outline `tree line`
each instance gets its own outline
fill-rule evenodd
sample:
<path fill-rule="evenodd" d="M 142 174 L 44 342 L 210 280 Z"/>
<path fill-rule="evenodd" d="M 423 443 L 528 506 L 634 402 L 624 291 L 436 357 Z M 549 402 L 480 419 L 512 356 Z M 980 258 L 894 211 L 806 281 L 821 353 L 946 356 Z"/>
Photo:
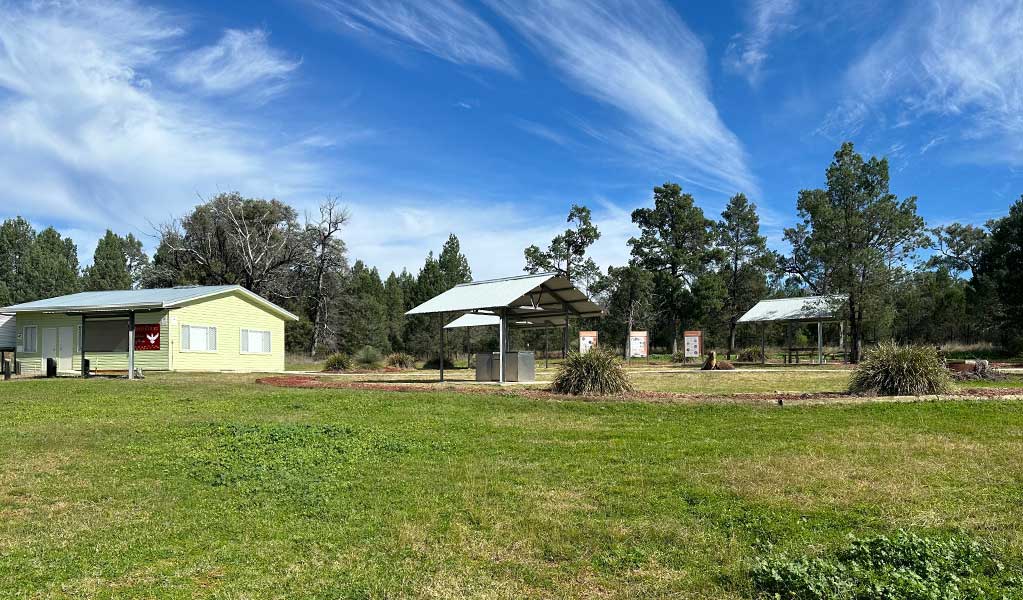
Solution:
<path fill-rule="evenodd" d="M 605 318 L 573 326 L 599 330 L 603 344 L 625 349 L 630 330 L 649 330 L 653 347 L 675 352 L 683 329 L 703 329 L 707 345 L 732 353 L 755 340 L 753 330 L 739 326 L 738 319 L 761 298 L 840 294 L 848 297 L 839 308 L 849 326 L 849 352 L 855 362 L 867 343 L 889 338 L 921 343 L 992 342 L 1012 352 L 1023 352 L 1023 196 L 1009 208 L 1008 214 L 981 226 L 954 224 L 928 228 L 917 212 L 916 197 L 899 198 L 890 191 L 888 162 L 882 158 L 865 159 L 845 142 L 826 170 L 824 187 L 797 193 L 797 223 L 783 232 L 788 252 L 771 251 L 761 231 L 757 205 L 741 192 L 733 196 L 717 218 L 708 217 L 692 195 L 671 181 L 653 189 L 653 206 L 631 212 L 639 234 L 629 240 L 629 263 L 601 270 L 588 252 L 601 235 L 587 207 L 573 204 L 567 218 L 568 227 L 543 247 L 532 245 L 523 250 L 525 272 L 556 272 L 583 287 L 607 310 Z M 413 273 L 406 270 L 383 277 L 375 267 L 350 258 L 342 236 L 351 216 L 336 197 L 325 200 L 314 215 L 301 215 L 287 203 L 224 193 L 199 204 L 186 216 L 157 228 L 158 244 L 151 258 L 138 238 L 108 231 L 97 245 L 91 266 L 80 268 L 75 243 L 51 227 L 38 232 L 20 216 L 0 224 L 0 306 L 82 291 L 194 285 L 240 284 L 301 316 L 287 327 L 287 350 L 298 353 L 354 352 L 367 345 L 383 352 L 402 351 L 429 358 L 437 352 L 440 323 L 436 317 L 403 315 L 409 309 L 473 276 L 454 234 Z M 467 353 L 496 348 L 496 332 L 482 330 L 457 333 L 449 346 Z M 514 332 L 513 342 L 535 349 L 545 348 L 545 331 Z M 778 326 L 769 329 L 774 341 L 781 336 Z"/>

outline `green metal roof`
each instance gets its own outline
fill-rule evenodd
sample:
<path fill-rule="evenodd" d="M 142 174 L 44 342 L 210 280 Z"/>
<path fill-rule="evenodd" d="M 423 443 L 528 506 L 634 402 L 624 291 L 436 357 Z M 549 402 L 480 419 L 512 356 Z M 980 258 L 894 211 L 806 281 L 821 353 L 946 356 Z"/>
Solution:
<path fill-rule="evenodd" d="M 262 305 L 267 309 L 289 320 L 298 320 L 297 316 L 254 293 L 238 285 L 222 285 L 218 286 L 184 286 L 168 288 L 83 292 L 0 308 L 1 313 L 38 312 L 56 313 L 77 312 L 105 312 L 129 310 L 154 310 L 172 308 L 188 302 L 229 293 L 240 293 Z"/>

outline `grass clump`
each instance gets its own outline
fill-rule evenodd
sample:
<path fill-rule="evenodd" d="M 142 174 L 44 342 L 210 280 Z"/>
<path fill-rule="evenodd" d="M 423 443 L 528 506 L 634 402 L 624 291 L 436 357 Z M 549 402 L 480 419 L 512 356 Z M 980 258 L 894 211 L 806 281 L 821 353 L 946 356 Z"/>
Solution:
<path fill-rule="evenodd" d="M 892 341 L 880 343 L 874 350 L 869 352 L 853 374 L 850 384 L 850 391 L 854 393 L 889 395 L 920 395 L 948 393 L 952 388 L 952 377 L 935 350 L 929 347 L 902 345 Z"/>
<path fill-rule="evenodd" d="M 695 360 L 694 358 L 685 356 L 684 351 L 678 351 L 673 353 L 671 357 L 672 362 L 678 364 L 686 364 L 694 362 Z"/>
<path fill-rule="evenodd" d="M 414 356 L 408 353 L 400 352 L 395 352 L 388 355 L 385 359 L 385 366 L 394 368 L 405 369 L 414 369 L 416 365 L 416 360 Z"/>
<path fill-rule="evenodd" d="M 326 358 L 324 366 L 324 371 L 347 371 L 352 369 L 353 363 L 350 356 L 342 352 L 338 352 L 330 355 Z"/>
<path fill-rule="evenodd" d="M 737 362 L 754 362 L 758 363 L 763 362 L 764 354 L 760 347 L 750 346 L 739 351 L 737 355 Z"/>
<path fill-rule="evenodd" d="M 379 350 L 371 346 L 366 345 L 356 352 L 353 358 L 358 365 L 365 368 L 374 368 L 380 365 L 383 358 Z"/>
<path fill-rule="evenodd" d="M 1018 574 L 1011 574 L 994 554 L 990 547 L 965 537 L 931 538 L 900 530 L 895 535 L 864 538 L 851 538 L 849 544 L 831 556 L 792 558 L 782 555 L 759 560 L 750 573 L 755 590 L 763 597 L 808 600 L 853 600 L 883 598 L 892 600 L 969 599 L 1016 597 L 1023 589 Z"/>
<path fill-rule="evenodd" d="M 584 354 L 572 353 L 564 360 L 555 376 L 550 389 L 556 393 L 576 395 L 616 395 L 633 390 L 618 356 L 601 348 L 595 348 Z"/>

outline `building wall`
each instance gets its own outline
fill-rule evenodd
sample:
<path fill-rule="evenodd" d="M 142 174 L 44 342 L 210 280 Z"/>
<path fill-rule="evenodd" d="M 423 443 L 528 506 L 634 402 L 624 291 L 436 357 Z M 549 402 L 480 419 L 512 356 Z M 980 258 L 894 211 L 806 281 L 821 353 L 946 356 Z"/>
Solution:
<path fill-rule="evenodd" d="M 25 373 L 40 373 L 46 371 L 42 361 L 42 329 L 50 327 L 71 327 L 73 334 L 72 369 L 79 373 L 81 368 L 80 335 L 81 317 L 60 314 L 30 313 L 21 312 L 17 315 L 18 352 L 17 357 Z M 141 351 L 135 353 L 135 366 L 144 371 L 167 371 L 169 354 L 166 344 L 161 343 L 161 351 Z M 101 353 L 86 353 L 92 370 L 127 370 L 127 353 Z M 168 312 L 136 313 L 136 324 L 161 324 L 161 336 L 165 341 L 168 328 L 166 321 L 161 322 Z M 33 353 L 25 352 L 25 327 L 36 326 L 37 344 L 37 351 Z"/>
<path fill-rule="evenodd" d="M 11 349 L 15 348 L 16 342 L 16 321 L 14 315 L 6 315 L 0 314 L 0 348 L 5 349 Z"/>
<path fill-rule="evenodd" d="M 199 300 L 171 310 L 169 319 L 170 327 L 171 369 L 177 371 L 216 371 L 275 372 L 284 370 L 284 320 L 238 293 L 231 293 L 222 296 Z M 181 346 L 181 329 L 183 325 L 217 327 L 217 351 L 211 352 L 182 351 Z M 267 354 L 241 353 L 241 329 L 263 330 L 271 332 L 271 352 Z"/>
<path fill-rule="evenodd" d="M 236 292 L 221 296 L 202 299 L 166 311 L 136 314 L 136 324 L 161 324 L 161 347 L 160 351 L 135 351 L 135 365 L 144 371 L 213 371 L 276 372 L 284 370 L 284 320 Z M 50 327 L 71 327 L 73 332 L 72 368 L 79 373 L 81 369 L 80 334 L 81 317 L 59 314 L 23 313 L 17 315 L 18 353 L 17 357 L 25 373 L 42 373 L 45 369 L 42 359 L 42 329 Z M 181 351 L 181 325 L 212 326 L 217 328 L 217 350 L 213 352 Z M 241 353 L 241 329 L 263 330 L 271 332 L 271 352 L 266 354 Z M 87 354 L 93 370 L 127 370 L 127 353 L 102 353 L 92 352 Z M 37 344 L 35 353 L 24 352 L 23 329 L 28 326 L 36 326 Z"/>

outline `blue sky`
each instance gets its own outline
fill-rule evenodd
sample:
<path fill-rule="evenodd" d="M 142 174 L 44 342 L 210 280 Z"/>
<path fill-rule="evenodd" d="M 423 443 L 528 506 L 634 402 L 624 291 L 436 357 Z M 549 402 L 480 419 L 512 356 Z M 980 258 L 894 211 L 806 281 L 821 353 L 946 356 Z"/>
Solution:
<path fill-rule="evenodd" d="M 1023 191 L 1023 1 L 893 3 L 860 1 L 741 0 L 731 3 L 637 1 L 609 2 L 330 0 L 247 2 L 0 2 L 0 218 L 19 214 L 73 236 L 86 262 L 105 228 L 150 237 L 154 224 L 182 215 L 200 198 L 235 189 L 248 196 L 280 198 L 308 211 L 326 196 L 341 195 L 354 217 L 345 235 L 352 256 L 387 270 L 418 269 L 428 249 L 437 250 L 450 231 L 459 235 L 477 278 L 519 273 L 523 246 L 546 243 L 561 228 L 571 203 L 590 205 L 604 236 L 593 249 L 601 267 L 626 261 L 631 210 L 649 204 L 653 185 L 676 180 L 715 218 L 730 195 L 742 190 L 758 204 L 771 245 L 782 250 L 781 230 L 794 222 L 797 190 L 822 185 L 824 170 L 842 140 L 853 140 L 861 152 L 889 157 L 895 193 L 918 196 L 920 210 L 931 225 L 957 220 L 978 223 L 1002 214 Z"/>

